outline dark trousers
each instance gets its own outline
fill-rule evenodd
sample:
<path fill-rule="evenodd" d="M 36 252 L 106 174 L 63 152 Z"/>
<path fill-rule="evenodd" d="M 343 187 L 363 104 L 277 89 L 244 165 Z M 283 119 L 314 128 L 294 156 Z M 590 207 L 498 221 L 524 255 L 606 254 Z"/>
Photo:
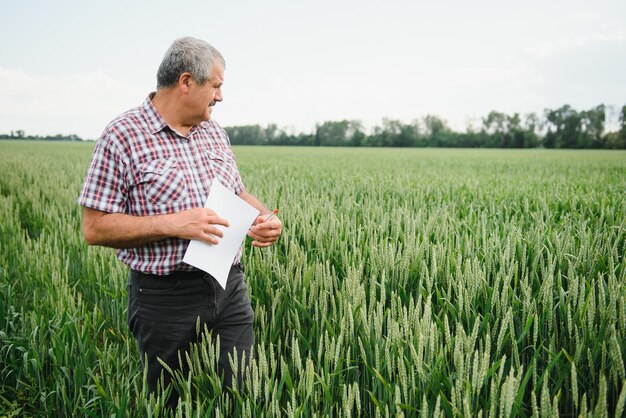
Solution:
<path fill-rule="evenodd" d="M 138 341 L 138 347 L 142 357 L 142 365 L 147 355 L 147 379 L 150 392 L 155 392 L 162 373 L 166 387 L 173 378 L 156 359 L 159 358 L 173 370 L 180 370 L 179 359 L 179 350 L 184 363 L 185 353 L 191 343 L 199 342 L 201 337 L 196 331 L 197 322 L 199 317 L 201 333 L 205 326 L 211 331 L 214 340 L 219 334 L 220 342 L 218 373 L 223 375 L 225 386 L 231 387 L 233 375 L 228 356 L 236 346 L 239 359 L 244 352 L 248 360 L 254 342 L 253 327 L 253 313 L 241 265 L 231 267 L 225 291 L 212 276 L 201 271 L 185 272 L 179 271 L 167 276 L 159 276 L 131 270 L 128 285 L 128 322 L 129 328 Z M 178 396 L 174 394 L 168 403 L 176 403 Z M 240 372 L 236 379 L 241 380 Z"/>

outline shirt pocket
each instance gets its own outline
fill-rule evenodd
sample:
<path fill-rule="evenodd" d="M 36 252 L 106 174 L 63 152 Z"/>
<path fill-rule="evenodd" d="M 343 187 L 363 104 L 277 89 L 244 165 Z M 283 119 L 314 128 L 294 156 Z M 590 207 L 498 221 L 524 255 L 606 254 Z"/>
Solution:
<path fill-rule="evenodd" d="M 139 169 L 139 182 L 142 187 L 143 194 L 148 201 L 154 205 L 161 205 L 174 203 L 185 199 L 187 195 L 187 190 L 183 173 L 179 170 L 177 161 L 173 158 L 163 158 L 149 161 L 141 165 Z"/>
<path fill-rule="evenodd" d="M 234 192 L 237 188 L 237 171 L 234 156 L 229 150 L 216 149 L 218 150 L 210 150 L 206 151 L 209 162 L 211 166 L 211 170 L 215 180 L 219 181 L 224 186 Z"/>

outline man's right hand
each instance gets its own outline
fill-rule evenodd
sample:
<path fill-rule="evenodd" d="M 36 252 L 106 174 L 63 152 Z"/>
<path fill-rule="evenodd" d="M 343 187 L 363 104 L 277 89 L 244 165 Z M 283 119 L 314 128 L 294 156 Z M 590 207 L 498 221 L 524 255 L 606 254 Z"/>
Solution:
<path fill-rule="evenodd" d="M 220 217 L 212 209 L 197 208 L 166 215 L 165 221 L 169 223 L 171 227 L 171 236 L 187 239 L 193 239 L 202 241 L 214 245 L 219 243 L 219 238 L 223 238 L 223 232 L 216 226 L 219 225 L 229 228 L 229 222 L 225 219 Z"/>

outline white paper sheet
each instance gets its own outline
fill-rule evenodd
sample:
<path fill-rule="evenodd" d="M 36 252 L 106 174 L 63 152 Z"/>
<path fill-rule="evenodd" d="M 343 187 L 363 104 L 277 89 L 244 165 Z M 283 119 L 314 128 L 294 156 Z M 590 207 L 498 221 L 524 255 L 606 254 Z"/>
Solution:
<path fill-rule="evenodd" d="M 230 223 L 229 227 L 216 226 L 225 233 L 216 246 L 195 240 L 191 241 L 184 256 L 183 261 L 212 275 L 225 290 L 229 272 L 235 257 L 249 229 L 260 212 L 218 182 L 214 181 L 204 207 L 211 209 Z"/>

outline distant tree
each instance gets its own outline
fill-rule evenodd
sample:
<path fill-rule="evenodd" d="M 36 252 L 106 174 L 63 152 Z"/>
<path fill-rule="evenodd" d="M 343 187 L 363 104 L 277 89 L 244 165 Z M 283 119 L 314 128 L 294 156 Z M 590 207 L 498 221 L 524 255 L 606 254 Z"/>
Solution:
<path fill-rule="evenodd" d="M 324 123 L 316 125 L 316 136 L 321 146 L 343 146 L 348 145 L 351 138 L 349 136 L 350 122 L 346 120 L 336 122 L 332 121 L 324 122 Z"/>
<path fill-rule="evenodd" d="M 294 145 L 311 146 L 315 145 L 315 135 L 313 134 L 308 134 L 302 133 L 294 138 Z"/>
<path fill-rule="evenodd" d="M 279 127 L 275 124 L 268 124 L 266 128 L 264 130 L 265 137 L 268 145 L 275 145 L 280 135 Z"/>
<path fill-rule="evenodd" d="M 603 144 L 603 138 L 604 126 L 606 119 L 606 111 L 605 106 L 602 104 L 594 108 L 581 112 L 581 125 L 582 135 L 579 136 L 578 148 L 601 148 Z"/>
<path fill-rule="evenodd" d="M 621 138 L 619 130 L 614 132 L 608 132 L 603 138 L 603 148 L 608 149 L 626 149 L 626 142 Z"/>
<path fill-rule="evenodd" d="M 365 143 L 366 137 L 365 133 L 362 130 L 358 129 L 354 130 L 351 136 L 350 143 L 351 146 L 358 147 L 363 146 Z"/>
<path fill-rule="evenodd" d="M 620 129 L 617 133 L 615 140 L 610 143 L 610 148 L 626 149 L 626 104 L 621 109 L 619 120 L 620 122 Z"/>
<path fill-rule="evenodd" d="M 602 145 L 603 148 L 614 149 L 626 149 L 626 104 L 621 109 L 619 116 L 619 125 L 620 129 L 618 131 L 612 132 L 607 133 L 603 138 Z"/>
<path fill-rule="evenodd" d="M 462 139 L 461 147 L 465 147 L 472 148 L 477 147 L 481 144 L 483 136 L 479 127 L 476 127 L 472 121 L 468 121 L 466 125 L 466 131 Z"/>
<path fill-rule="evenodd" d="M 483 146 L 490 147 L 508 147 L 509 138 L 508 135 L 508 116 L 502 112 L 492 111 L 483 119 L 483 135 L 484 141 Z"/>
<path fill-rule="evenodd" d="M 378 146 L 389 147 L 393 146 L 396 137 L 400 134 L 401 127 L 401 123 L 399 120 L 384 118 L 383 117 L 382 126 L 377 126 L 374 128 L 373 135 L 375 138 L 375 142 L 379 144 Z"/>
<path fill-rule="evenodd" d="M 351 146 L 357 146 L 355 147 L 361 146 L 366 136 L 361 121 L 357 120 L 350 121 L 348 126 L 348 130 L 346 134 L 348 138 L 348 145 Z"/>
<path fill-rule="evenodd" d="M 233 145 L 259 145 L 264 144 L 267 140 L 265 133 L 262 127 L 258 125 L 246 125 L 242 126 L 229 127 L 225 128 Z"/>
<path fill-rule="evenodd" d="M 581 141 L 580 137 L 582 132 L 581 115 L 567 104 L 557 109 L 546 109 L 545 114 L 548 125 L 548 129 L 545 140 L 546 147 L 553 148 L 576 148 Z"/>
<path fill-rule="evenodd" d="M 445 146 L 446 137 L 451 131 L 447 124 L 445 120 L 437 116 L 428 114 L 422 119 L 422 123 L 424 127 L 424 133 L 427 139 L 428 146 Z"/>
<path fill-rule="evenodd" d="M 397 147 L 412 147 L 416 145 L 418 133 L 418 127 L 410 124 L 403 124 L 400 120 L 384 118 L 383 121 L 383 126 L 379 129 L 375 129 L 375 135 L 377 135 L 382 146 Z"/>
<path fill-rule="evenodd" d="M 521 125 L 521 119 L 518 113 L 514 113 L 516 114 L 507 117 L 507 148 L 524 148 L 525 142 L 525 132 Z"/>
<path fill-rule="evenodd" d="M 543 128 L 543 123 L 541 119 L 534 113 L 529 113 L 525 115 L 523 126 L 525 132 L 524 139 L 524 148 L 532 148 L 537 147 L 540 143 L 539 133 Z"/>

